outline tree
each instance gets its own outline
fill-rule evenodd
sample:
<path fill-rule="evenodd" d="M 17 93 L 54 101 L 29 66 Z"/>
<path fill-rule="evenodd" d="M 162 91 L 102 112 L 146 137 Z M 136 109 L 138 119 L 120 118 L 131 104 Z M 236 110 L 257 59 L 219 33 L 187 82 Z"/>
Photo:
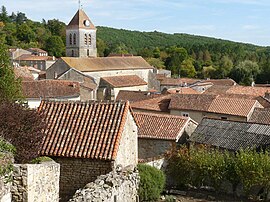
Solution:
<path fill-rule="evenodd" d="M 97 46 L 98 56 L 100 57 L 104 57 L 105 49 L 106 51 L 107 47 L 106 43 L 102 40 L 98 38 L 97 41 Z"/>
<path fill-rule="evenodd" d="M 237 66 L 233 68 L 230 74 L 230 77 L 236 81 L 237 83 L 245 85 L 251 85 L 251 84 L 255 79 L 260 72 L 260 70 L 258 64 L 255 62 L 251 62 L 253 61 L 245 60 L 247 61 L 240 62 Z"/>
<path fill-rule="evenodd" d="M 5 23 L 10 22 L 10 18 L 9 17 L 5 6 L 2 6 L 1 8 L 0 17 L 0 21 L 4 22 Z"/>
<path fill-rule="evenodd" d="M 22 24 L 18 26 L 17 31 L 17 37 L 18 39 L 27 43 L 29 43 L 35 40 L 36 37 L 35 34 L 31 28 L 26 24 Z"/>
<path fill-rule="evenodd" d="M 212 66 L 205 66 L 207 67 L 203 67 L 202 73 L 203 73 L 204 78 L 214 78 L 215 76 L 216 69 Z"/>
<path fill-rule="evenodd" d="M 0 42 L 0 103 L 4 101 L 12 101 L 21 100 L 22 98 L 22 93 L 20 81 L 17 79 L 15 77 L 12 67 L 11 67 L 9 59 L 5 45 Z"/>
<path fill-rule="evenodd" d="M 158 58 L 147 58 L 146 61 L 152 66 L 158 69 L 164 69 L 165 67 L 164 62 L 162 61 Z"/>
<path fill-rule="evenodd" d="M 194 78 L 196 75 L 196 71 L 193 64 L 193 59 L 189 58 L 185 60 L 184 60 L 181 65 L 181 68 L 180 73 L 181 77 L 185 77 Z"/>
<path fill-rule="evenodd" d="M 38 153 L 40 149 L 40 146 L 44 136 L 44 123 L 42 118 L 36 110 L 31 110 L 24 106 L 18 103 L 12 102 L 14 103 L 8 102 L 2 102 L 0 105 L 0 136 L 6 140 L 10 143 L 16 148 L 15 161 L 18 163 L 26 163 L 34 158 L 38 157 Z"/>
<path fill-rule="evenodd" d="M 51 34 L 56 36 L 60 36 L 62 38 L 63 42 L 66 36 L 66 31 L 65 33 L 66 27 L 65 23 L 62 22 L 57 19 L 52 19 L 54 20 L 48 20 L 46 27 L 50 30 Z"/>
<path fill-rule="evenodd" d="M 172 75 L 178 75 L 180 72 L 180 67 L 182 62 L 186 59 L 187 59 L 188 55 L 187 50 L 183 48 L 173 47 L 171 47 L 168 51 L 169 55 L 170 55 L 166 60 L 165 65 L 172 71 Z"/>
<path fill-rule="evenodd" d="M 46 50 L 48 51 L 49 55 L 53 55 L 57 57 L 60 57 L 64 56 L 65 52 L 65 46 L 60 36 L 52 36 L 48 38 L 46 42 Z"/>
<path fill-rule="evenodd" d="M 21 24 L 22 24 L 27 21 L 27 18 L 25 14 L 26 13 L 18 12 L 16 16 L 16 23 L 20 25 Z"/>

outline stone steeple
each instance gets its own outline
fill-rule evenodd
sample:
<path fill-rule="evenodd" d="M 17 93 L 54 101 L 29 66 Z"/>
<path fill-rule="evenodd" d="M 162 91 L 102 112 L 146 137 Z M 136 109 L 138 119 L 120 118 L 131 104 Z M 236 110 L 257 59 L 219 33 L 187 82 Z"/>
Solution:
<path fill-rule="evenodd" d="M 66 56 L 71 57 L 97 57 L 96 40 L 96 29 L 94 25 L 86 14 L 82 9 L 79 9 L 70 22 L 67 26 L 66 29 Z"/>

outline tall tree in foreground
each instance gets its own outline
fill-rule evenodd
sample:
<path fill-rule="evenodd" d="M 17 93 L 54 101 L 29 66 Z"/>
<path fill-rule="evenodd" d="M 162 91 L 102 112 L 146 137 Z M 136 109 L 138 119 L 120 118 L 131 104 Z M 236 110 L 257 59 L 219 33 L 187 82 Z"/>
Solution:
<path fill-rule="evenodd" d="M 20 80 L 16 79 L 12 68 L 10 62 L 7 52 L 7 50 L 4 44 L 0 42 L 0 103 L 3 101 L 13 101 L 22 99 L 22 94 Z"/>

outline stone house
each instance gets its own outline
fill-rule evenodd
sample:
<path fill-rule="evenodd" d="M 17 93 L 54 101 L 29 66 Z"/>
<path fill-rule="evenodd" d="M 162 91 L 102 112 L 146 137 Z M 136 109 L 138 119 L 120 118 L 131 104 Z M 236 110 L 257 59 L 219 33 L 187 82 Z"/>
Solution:
<path fill-rule="evenodd" d="M 48 56 L 41 56 L 29 54 L 24 54 L 20 56 L 12 60 L 17 63 L 21 66 L 31 66 L 43 71 L 44 71 L 50 67 L 50 66 L 56 62 L 56 58 L 53 56 L 54 57 Z"/>
<path fill-rule="evenodd" d="M 231 151 L 237 151 L 241 149 L 253 148 L 257 149 L 262 148 L 264 149 L 269 146 L 270 142 L 270 125 L 237 121 L 223 120 L 204 118 L 190 137 L 189 142 L 193 144 L 202 144 L 207 145 L 221 149 L 225 149 Z"/>
<path fill-rule="evenodd" d="M 41 101 L 45 99 L 50 100 L 61 100 L 72 101 L 70 100 L 76 101 L 80 100 L 80 86 L 78 82 L 67 81 L 49 80 L 40 80 L 36 81 L 23 81 L 22 84 L 22 91 L 25 98 L 30 108 L 34 109 L 39 107 Z"/>
<path fill-rule="evenodd" d="M 151 159 L 159 157 L 163 155 L 175 145 L 185 143 L 186 141 L 193 132 L 197 126 L 197 123 L 191 119 L 186 117 L 169 115 L 157 114 L 149 113 L 135 112 L 134 115 L 136 121 L 138 125 L 138 142 L 139 158 L 140 160 Z"/>
<path fill-rule="evenodd" d="M 31 52 L 32 55 L 43 56 L 48 56 L 48 52 L 39 48 L 30 48 L 26 50 L 30 52 Z"/>
<path fill-rule="evenodd" d="M 136 166 L 138 160 L 137 131 L 137 126 L 134 120 L 130 107 L 129 102 L 70 102 L 43 101 L 38 109 L 39 113 L 44 114 L 47 124 L 46 133 L 40 153 L 41 155 L 50 157 L 60 164 L 60 196 L 62 201 L 65 201 L 71 197 L 75 191 L 89 183 L 95 181 L 98 176 L 109 173 L 113 170 L 120 164 L 124 167 L 129 166 Z"/>
<path fill-rule="evenodd" d="M 102 77 L 101 76 L 98 92 L 98 100 L 115 100 L 120 90 L 125 90 L 136 91 L 134 90 L 141 91 L 146 91 L 148 90 L 147 83 L 137 75 L 124 75 L 122 76 Z"/>
<path fill-rule="evenodd" d="M 250 118 L 253 112 L 256 107 L 263 108 L 263 107 L 257 100 L 243 99 L 231 98 L 221 97 L 217 95 L 195 94 L 196 95 L 188 94 L 184 95 L 180 94 L 179 95 L 175 95 L 171 97 L 170 105 L 169 106 L 170 114 L 174 115 L 178 115 L 187 117 L 191 117 L 195 121 L 199 123 L 205 117 L 220 119 L 239 121 L 248 121 Z"/>
<path fill-rule="evenodd" d="M 8 50 L 9 54 L 10 57 L 12 61 L 16 58 L 17 58 L 25 54 L 31 55 L 31 52 L 20 48 L 12 48 L 14 49 L 10 49 Z"/>

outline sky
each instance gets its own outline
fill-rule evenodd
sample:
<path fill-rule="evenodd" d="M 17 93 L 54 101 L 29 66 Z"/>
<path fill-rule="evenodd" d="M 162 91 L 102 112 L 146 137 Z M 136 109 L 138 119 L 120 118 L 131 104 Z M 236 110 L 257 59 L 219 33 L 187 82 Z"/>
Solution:
<path fill-rule="evenodd" d="M 104 26 L 131 30 L 148 31 L 158 31 L 168 33 L 184 33 L 212 37 L 265 46 L 270 46 L 270 0 L 81 0 L 81 4 L 83 9 L 88 15 L 92 22 L 97 26 Z M 29 19 L 36 21 L 55 19 L 68 23 L 79 8 L 79 0 L 0 0 L 0 5 L 4 5 L 7 9 L 8 13 L 19 11 L 25 13 Z"/>

